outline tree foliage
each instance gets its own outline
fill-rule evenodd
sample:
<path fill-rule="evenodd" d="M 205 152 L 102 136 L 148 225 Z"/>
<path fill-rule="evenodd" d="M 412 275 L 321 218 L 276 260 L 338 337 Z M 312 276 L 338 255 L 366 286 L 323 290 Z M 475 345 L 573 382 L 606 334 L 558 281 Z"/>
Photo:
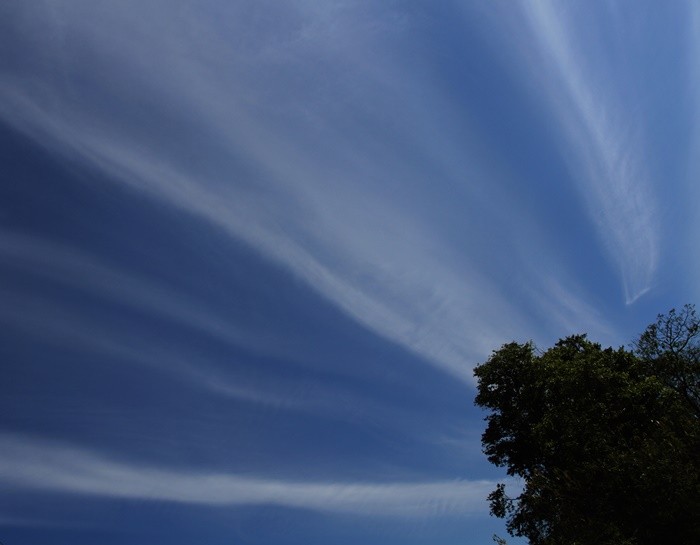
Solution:
<path fill-rule="evenodd" d="M 633 350 L 604 348 L 581 335 L 561 339 L 555 346 L 540 354 L 531 343 L 504 345 L 474 371 L 479 383 L 476 404 L 490 411 L 481 441 L 488 459 L 522 481 L 522 492 L 511 498 L 502 484 L 489 497 L 492 515 L 506 519 L 508 531 L 513 535 L 527 537 L 532 545 L 617 544 L 641 545 L 669 542 L 676 544 L 700 544 L 700 417 L 697 413 L 699 330 L 692 306 L 661 317 L 640 336 Z"/>
<path fill-rule="evenodd" d="M 666 315 L 659 314 L 656 322 L 649 325 L 634 344 L 635 353 L 649 365 L 651 373 L 662 378 L 664 382 L 677 391 L 690 406 L 698 418 L 700 418 L 700 321 L 693 305 L 685 305 L 681 311 L 672 310 Z"/>

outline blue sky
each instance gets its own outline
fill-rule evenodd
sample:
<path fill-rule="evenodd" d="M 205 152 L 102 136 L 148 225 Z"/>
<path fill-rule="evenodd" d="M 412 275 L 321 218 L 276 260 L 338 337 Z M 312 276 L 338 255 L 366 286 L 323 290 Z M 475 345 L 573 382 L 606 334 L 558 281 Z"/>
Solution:
<path fill-rule="evenodd" d="M 40 0 L 0 4 L 0 363 L 0 540 L 7 545 L 43 543 L 453 544 L 490 543 L 493 532 L 505 535 L 502 523 L 489 517 L 485 497 L 504 473 L 489 466 L 479 448 L 483 414 L 473 407 L 473 367 L 504 342 L 532 340 L 543 347 L 568 334 L 582 332 L 605 344 L 626 345 L 657 313 L 698 299 L 699 151 L 700 9 L 691 2 L 392 2 L 344 1 Z"/>

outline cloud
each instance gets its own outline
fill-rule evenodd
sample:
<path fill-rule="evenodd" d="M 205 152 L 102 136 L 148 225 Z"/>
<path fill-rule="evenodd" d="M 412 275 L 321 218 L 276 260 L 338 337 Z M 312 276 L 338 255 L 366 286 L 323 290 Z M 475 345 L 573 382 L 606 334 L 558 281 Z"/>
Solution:
<path fill-rule="evenodd" d="M 595 74 L 586 69 L 590 64 L 576 42 L 577 30 L 563 8 L 545 0 L 521 3 L 532 31 L 532 36 L 539 50 L 542 66 L 530 67 L 545 78 L 539 79 L 570 143 L 576 160 L 572 166 L 574 177 L 581 185 L 581 193 L 587 201 L 590 215 L 606 245 L 610 257 L 618 266 L 621 273 L 626 302 L 630 305 L 652 287 L 659 257 L 659 228 L 649 176 L 643 157 L 643 151 L 636 137 L 633 119 L 624 118 L 625 108 L 615 98 L 608 81 L 596 81 Z"/>
<path fill-rule="evenodd" d="M 446 140 L 434 114 L 442 103 L 437 95 L 428 109 L 418 102 L 436 91 L 394 67 L 381 54 L 370 64 L 352 54 L 352 49 L 333 42 L 331 60 L 350 73 L 360 88 L 338 87 L 339 69 L 329 69 L 327 76 L 353 114 L 329 124 L 336 112 L 332 93 L 322 96 L 307 87 L 287 98 L 267 96 L 288 84 L 288 70 L 296 70 L 311 80 L 322 76 L 315 64 L 334 36 L 311 30 L 329 23 L 314 19 L 319 14 L 300 12 L 304 30 L 292 32 L 288 43 L 280 44 L 275 39 L 250 46 L 247 54 L 220 49 L 216 23 L 195 12 L 188 24 L 210 24 L 214 39 L 173 44 L 173 32 L 186 37 L 191 27 L 176 17 L 160 23 L 167 30 L 146 33 L 131 11 L 117 10 L 97 35 L 91 24 L 105 13 L 81 7 L 90 13 L 78 18 L 78 8 L 56 7 L 57 26 L 66 33 L 61 44 L 44 44 L 62 49 L 67 40 L 91 51 L 80 68 L 69 54 L 58 55 L 59 69 L 70 74 L 81 70 L 96 96 L 110 105 L 97 109 L 90 98 L 76 102 L 42 64 L 32 86 L 9 78 L 0 88 L 4 101 L 3 118 L 43 143 L 101 169 L 106 175 L 165 205 L 178 207 L 215 225 L 280 264 L 368 329 L 402 346 L 465 382 L 471 382 L 470 365 L 524 322 L 485 275 L 463 259 L 454 267 L 454 249 L 445 245 L 431 217 L 420 219 L 421 195 L 432 190 L 424 181 L 429 174 L 405 166 L 406 145 L 422 151 L 429 170 L 451 167 L 438 145 Z M 201 152 L 207 166 L 199 168 L 172 152 L 173 138 L 159 137 L 154 142 L 129 107 L 112 95 L 99 64 L 108 64 L 119 91 L 126 80 L 133 83 L 124 95 L 147 94 L 164 105 L 182 134 L 192 130 L 212 146 Z M 393 100 L 394 106 L 386 122 L 425 127 L 422 133 L 407 132 L 401 127 L 384 136 L 382 123 L 371 119 Z M 418 200 L 395 202 L 385 191 L 400 180 L 400 187 L 418 186 Z M 360 23 L 347 32 L 370 32 L 369 40 L 380 40 L 380 33 Z M 369 126 L 356 127 L 352 115 L 368 121 Z M 255 95 L 283 101 L 260 104 Z M 264 77 L 276 77 L 272 87 L 258 81 Z M 241 157 L 242 171 L 229 156 Z M 395 96 L 393 90 L 415 89 Z M 119 109 L 128 108 L 120 121 Z M 229 61 L 228 70 L 216 70 Z M 318 151 L 326 138 L 324 154 Z M 375 143 L 385 149 L 366 147 Z"/>
<path fill-rule="evenodd" d="M 280 341 L 276 339 L 265 338 L 218 314 L 196 300 L 188 297 L 181 292 L 175 292 L 164 287 L 162 283 L 150 281 L 125 272 L 112 265 L 107 265 L 94 257 L 74 248 L 32 236 L 8 232 L 0 232 L 0 262 L 5 267 L 18 269 L 92 293 L 112 303 L 131 308 L 180 324 L 235 346 L 243 346 L 257 352 L 274 353 L 274 348 Z"/>
<path fill-rule="evenodd" d="M 48 298 L 11 289 L 0 289 L 0 322 L 6 330 L 25 335 L 31 339 L 80 352 L 92 366 L 111 365 L 113 361 L 155 369 L 189 389 L 202 390 L 237 401 L 280 410 L 387 427 L 423 441 L 427 439 L 425 431 L 415 429 L 420 409 L 406 409 L 340 385 L 323 374 L 319 375 L 308 369 L 298 369 L 292 361 L 287 364 L 292 373 L 271 373 L 257 368 L 255 361 L 229 355 L 224 356 L 194 349 L 173 335 L 151 333 L 145 336 L 139 322 L 113 322 L 101 312 L 97 317 Z M 149 286 L 113 270 L 101 270 L 95 261 L 52 245 L 44 245 L 26 237 L 0 237 L 0 256 L 14 259 L 14 267 L 28 267 L 36 274 L 36 266 L 51 263 L 44 273 L 54 280 L 67 277 L 84 288 L 94 289 L 107 298 L 128 294 L 125 304 L 134 305 L 140 310 L 160 310 L 178 305 L 178 297 L 164 306 L 149 307 L 148 302 L 157 301 L 161 291 L 154 286 L 154 292 L 140 300 L 135 297 L 140 289 Z M 112 293 L 108 288 L 114 285 L 106 280 L 119 280 L 120 288 Z M 41 259 L 31 251 L 42 248 Z M 196 321 L 193 326 L 197 330 L 201 324 Z M 442 419 L 443 424 L 448 418 L 445 414 Z M 28 257 L 37 257 L 36 263 Z"/>
<path fill-rule="evenodd" d="M 428 517 L 454 515 L 486 514 L 486 495 L 496 486 L 492 481 L 449 481 L 406 483 L 330 482 L 288 481 L 253 477 L 227 473 L 212 473 L 189 471 L 172 471 L 112 461 L 91 452 L 62 444 L 6 434 L 0 436 L 0 480 L 5 488 L 109 498 L 171 502 L 218 507 L 231 507 L 247 505 L 270 505 L 349 515 L 381 517 Z"/>
<path fill-rule="evenodd" d="M 346 418 L 349 412 L 357 414 L 356 404 L 362 406 L 365 412 L 371 408 L 352 395 L 335 390 L 328 386 L 320 387 L 311 381 L 283 379 L 276 376 L 268 376 L 263 380 L 248 376 L 241 368 L 243 362 L 233 360 L 229 357 L 225 360 L 194 352 L 175 338 L 144 335 L 138 324 L 133 327 L 115 327 L 110 321 L 91 316 L 44 298 L 13 291 L 0 289 L 0 321 L 7 329 L 19 332 L 37 340 L 99 356 L 92 364 L 97 365 L 106 357 L 132 364 L 147 366 L 163 372 L 190 387 L 201 388 L 213 393 L 241 401 L 275 408 L 313 413 L 320 411 L 325 415 Z M 379 407 L 371 406 L 379 412 Z"/>
<path fill-rule="evenodd" d="M 492 271 L 523 266 L 513 250 L 521 242 L 534 253 L 548 253 L 541 240 L 513 237 L 509 224 L 525 232 L 532 221 L 505 188 L 510 179 L 489 160 L 477 137 L 455 121 L 465 113 L 432 78 L 420 58 L 406 57 L 405 50 L 413 40 L 410 15 L 364 4 L 320 8 L 314 3 L 293 4 L 285 15 L 263 14 L 248 26 L 242 5 L 219 7 L 183 2 L 179 11 L 156 2 L 143 9 L 130 4 L 49 3 L 53 10 L 38 12 L 30 6 L 15 9 L 28 16 L 21 34 L 31 79 L 12 74 L 0 82 L 0 117 L 47 147 L 93 169 L 159 205 L 175 207 L 245 243 L 298 278 L 365 328 L 399 345 L 467 384 L 472 383 L 471 367 L 495 347 L 527 331 L 536 337 L 528 311 L 514 305 Z M 633 257 L 646 258 L 628 245 L 629 224 L 641 230 L 640 240 L 645 241 L 648 222 L 631 218 L 622 205 L 621 222 L 613 229 L 612 244 L 626 243 L 621 252 L 631 285 L 651 267 L 627 265 Z M 482 222 L 487 209 L 492 216 L 485 234 Z M 484 257 L 495 246 L 502 258 Z M 645 286 L 630 288 L 630 300 Z M 546 295 L 555 307 L 558 298 Z"/>

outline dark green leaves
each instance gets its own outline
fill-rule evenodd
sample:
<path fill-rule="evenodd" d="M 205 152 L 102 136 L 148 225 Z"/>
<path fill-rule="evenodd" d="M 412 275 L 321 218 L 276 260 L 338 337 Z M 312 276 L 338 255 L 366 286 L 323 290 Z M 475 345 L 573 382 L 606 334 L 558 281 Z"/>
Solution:
<path fill-rule="evenodd" d="M 489 411 L 482 442 L 487 459 L 525 481 L 522 495 L 510 499 L 501 485 L 489 497 L 492 515 L 506 519 L 510 534 L 527 537 L 533 545 L 607 543 L 651 544 L 675 539 L 675 543 L 700 543 L 700 461 L 700 430 L 691 405 L 667 375 L 658 372 L 657 366 L 664 357 L 663 346 L 655 344 L 659 329 L 652 330 L 641 345 L 656 355 L 656 361 L 622 349 L 602 348 L 582 335 L 565 338 L 544 353 L 537 355 L 532 344 L 509 343 L 493 353 L 489 360 L 475 369 L 479 387 L 475 403 Z M 688 350 L 693 342 L 687 342 L 682 350 Z"/>

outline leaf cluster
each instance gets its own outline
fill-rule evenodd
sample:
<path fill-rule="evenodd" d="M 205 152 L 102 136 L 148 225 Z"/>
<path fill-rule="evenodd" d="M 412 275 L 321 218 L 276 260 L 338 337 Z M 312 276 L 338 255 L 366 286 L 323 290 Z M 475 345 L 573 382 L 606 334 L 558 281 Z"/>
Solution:
<path fill-rule="evenodd" d="M 544 353 L 538 353 L 532 343 L 507 343 L 474 370 L 479 383 L 475 403 L 489 411 L 481 443 L 490 462 L 506 468 L 508 474 L 523 481 L 522 494 L 510 498 L 502 484 L 489 496 L 492 515 L 506 519 L 509 533 L 528 538 L 533 545 L 608 543 L 643 545 L 660 542 L 700 543 L 700 425 L 692 404 L 668 376 L 657 371 L 666 357 L 662 346 L 658 351 L 645 338 L 636 350 L 604 348 L 581 335 L 564 338 Z M 641 355 L 647 349 L 656 354 L 657 360 Z"/>

